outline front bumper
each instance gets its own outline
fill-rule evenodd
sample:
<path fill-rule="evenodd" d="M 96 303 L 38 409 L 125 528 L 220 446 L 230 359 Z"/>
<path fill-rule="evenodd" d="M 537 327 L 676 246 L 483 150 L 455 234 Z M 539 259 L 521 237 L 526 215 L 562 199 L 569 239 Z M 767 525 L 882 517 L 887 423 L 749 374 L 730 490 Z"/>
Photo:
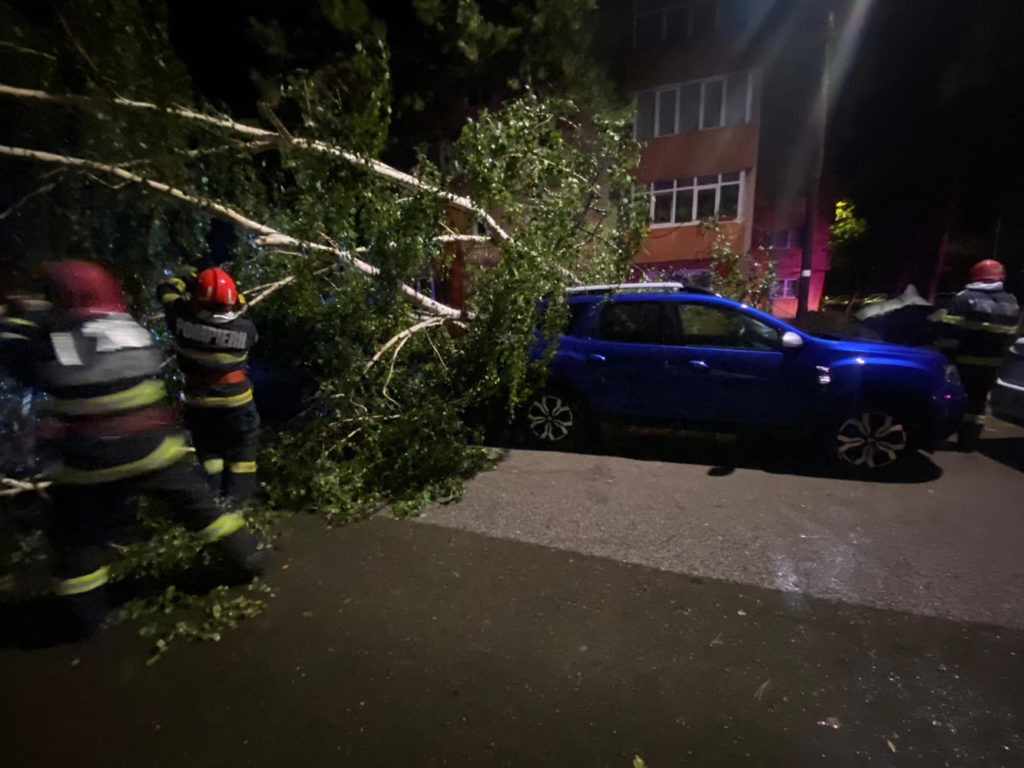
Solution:
<path fill-rule="evenodd" d="M 959 386 L 948 382 L 932 399 L 931 424 L 925 425 L 924 436 L 930 446 L 941 442 L 955 432 L 961 423 L 966 410 L 967 400 L 966 392 Z"/>

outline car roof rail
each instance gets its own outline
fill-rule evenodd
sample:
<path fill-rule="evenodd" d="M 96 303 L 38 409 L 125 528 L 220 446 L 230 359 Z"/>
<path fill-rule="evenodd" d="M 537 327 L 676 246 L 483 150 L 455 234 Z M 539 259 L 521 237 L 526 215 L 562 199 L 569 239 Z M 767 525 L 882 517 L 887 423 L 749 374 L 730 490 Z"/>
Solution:
<path fill-rule="evenodd" d="M 629 283 L 576 286 L 567 288 L 566 293 L 573 295 L 583 295 L 628 292 L 670 292 L 674 291 L 695 293 L 707 295 L 716 295 L 713 290 L 696 285 L 679 282 L 651 282 L 647 283 Z"/>

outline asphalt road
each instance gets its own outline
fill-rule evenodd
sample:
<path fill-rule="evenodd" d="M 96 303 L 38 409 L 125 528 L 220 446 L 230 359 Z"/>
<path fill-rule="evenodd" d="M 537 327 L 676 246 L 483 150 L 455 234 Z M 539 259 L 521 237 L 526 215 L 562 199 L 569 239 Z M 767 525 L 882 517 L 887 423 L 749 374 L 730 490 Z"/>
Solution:
<path fill-rule="evenodd" d="M 727 448 L 716 465 L 695 463 L 708 447 L 645 439 L 616 445 L 631 457 L 511 452 L 495 471 L 476 477 L 463 501 L 432 509 L 416 523 L 380 518 L 332 531 L 306 516 L 288 523 L 269 580 L 278 594 L 265 613 L 214 643 L 184 644 L 148 667 L 145 644 L 121 626 L 81 644 L 31 650 L 0 648 L 0 764 L 6 768 L 153 766 L 631 766 L 638 755 L 649 766 L 1024 766 L 1024 635 L 1011 555 L 1020 534 L 1018 498 L 1024 475 L 1012 468 L 1022 443 L 1019 433 L 995 433 L 983 455 L 940 454 L 901 484 L 867 485 L 803 475 L 783 461 L 744 467 Z M 999 511 L 984 511 L 981 499 L 1001 499 Z"/>
<path fill-rule="evenodd" d="M 746 450 L 703 440 L 620 433 L 604 438 L 617 455 L 511 451 L 497 470 L 475 479 L 461 503 L 430 509 L 423 522 L 639 564 L 663 570 L 779 590 L 796 602 L 805 595 L 926 615 L 1024 629 L 1024 430 L 995 420 L 986 434 L 983 453 L 966 454 L 944 449 L 916 463 L 908 472 L 887 482 L 868 482 L 809 475 L 809 463 L 787 451 L 777 455 L 770 444 Z M 708 454 L 717 454 L 718 463 L 707 463 Z"/>

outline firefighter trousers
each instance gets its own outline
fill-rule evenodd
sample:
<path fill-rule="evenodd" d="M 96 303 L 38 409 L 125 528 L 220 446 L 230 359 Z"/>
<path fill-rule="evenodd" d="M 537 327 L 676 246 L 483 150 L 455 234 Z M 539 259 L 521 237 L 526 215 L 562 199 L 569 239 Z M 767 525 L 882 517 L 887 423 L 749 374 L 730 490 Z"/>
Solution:
<path fill-rule="evenodd" d="M 967 405 L 964 419 L 958 431 L 958 442 L 963 448 L 974 449 L 984 429 L 989 393 L 995 384 L 998 368 L 989 366 L 977 366 L 960 364 L 958 370 L 962 385 L 967 395 Z"/>
<path fill-rule="evenodd" d="M 224 552 L 235 566 L 252 575 L 260 572 L 262 554 L 259 537 L 244 529 L 242 516 L 217 504 L 206 484 L 202 470 L 189 458 L 159 469 L 119 480 L 93 484 L 54 484 L 49 491 L 53 501 L 44 512 L 44 523 L 54 556 L 57 594 L 63 597 L 77 619 L 95 627 L 106 612 L 105 585 L 110 579 L 111 544 L 125 543 L 131 537 L 125 533 L 133 526 L 134 516 L 129 508 L 128 500 L 140 495 L 159 499 L 181 524 Z"/>
<path fill-rule="evenodd" d="M 244 502 L 252 496 L 257 487 L 256 476 L 260 418 L 254 403 L 250 402 L 234 408 L 200 407 L 187 407 L 185 413 L 186 423 L 191 433 L 198 459 L 206 473 L 211 490 L 216 494 L 225 495 L 239 502 Z"/>

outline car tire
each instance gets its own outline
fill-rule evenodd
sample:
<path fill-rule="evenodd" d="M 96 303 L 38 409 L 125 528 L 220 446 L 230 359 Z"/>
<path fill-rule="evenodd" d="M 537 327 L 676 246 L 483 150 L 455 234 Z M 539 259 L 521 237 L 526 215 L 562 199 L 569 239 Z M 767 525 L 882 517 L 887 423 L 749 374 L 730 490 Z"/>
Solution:
<path fill-rule="evenodd" d="M 845 474 L 862 475 L 881 475 L 895 470 L 904 465 L 916 452 L 912 428 L 907 419 L 896 410 L 883 406 L 867 404 L 844 412 L 839 416 L 831 420 L 823 438 L 827 456 L 831 465 Z"/>
<path fill-rule="evenodd" d="M 542 388 L 531 395 L 521 413 L 519 421 L 520 442 L 532 448 L 545 449 L 574 449 L 583 444 L 590 432 L 590 422 L 584 406 L 580 398 L 563 388 Z"/>

